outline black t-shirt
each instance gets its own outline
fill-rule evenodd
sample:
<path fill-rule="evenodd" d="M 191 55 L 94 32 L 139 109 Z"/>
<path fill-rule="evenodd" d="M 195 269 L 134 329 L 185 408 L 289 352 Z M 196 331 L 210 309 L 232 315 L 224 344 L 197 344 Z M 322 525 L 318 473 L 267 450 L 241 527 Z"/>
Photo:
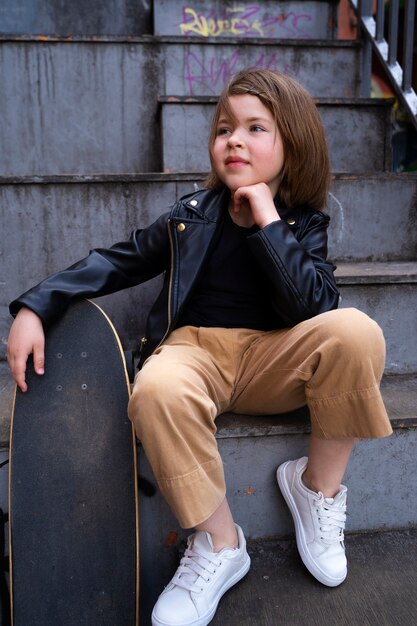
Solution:
<path fill-rule="evenodd" d="M 268 296 L 271 287 L 261 271 L 247 244 L 247 237 L 258 231 L 258 227 L 245 228 L 234 223 L 226 208 L 225 215 L 215 236 L 215 240 L 209 253 L 197 283 L 194 287 L 176 326 L 191 325 L 201 327 L 246 328 L 258 330 L 271 330 L 277 327 L 273 312 Z"/>

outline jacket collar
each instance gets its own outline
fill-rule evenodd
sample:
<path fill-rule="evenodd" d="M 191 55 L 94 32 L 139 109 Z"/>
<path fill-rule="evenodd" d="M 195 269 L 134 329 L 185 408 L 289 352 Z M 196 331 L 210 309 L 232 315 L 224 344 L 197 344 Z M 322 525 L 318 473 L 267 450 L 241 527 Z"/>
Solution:
<path fill-rule="evenodd" d="M 224 214 L 225 207 L 227 207 L 230 200 L 230 191 L 226 186 L 219 190 L 215 189 L 207 189 L 199 190 L 183 198 L 184 207 L 196 214 L 200 218 L 212 222 L 218 222 Z M 274 198 L 274 203 L 281 218 L 285 219 L 291 215 L 294 211 L 283 206 L 278 195 Z"/>
<path fill-rule="evenodd" d="M 209 189 L 205 190 L 200 190 L 190 195 L 183 199 L 184 206 L 202 219 L 212 222 L 218 222 L 224 213 L 224 207 L 228 204 L 230 197 L 230 192 L 226 187 L 220 190 Z"/>

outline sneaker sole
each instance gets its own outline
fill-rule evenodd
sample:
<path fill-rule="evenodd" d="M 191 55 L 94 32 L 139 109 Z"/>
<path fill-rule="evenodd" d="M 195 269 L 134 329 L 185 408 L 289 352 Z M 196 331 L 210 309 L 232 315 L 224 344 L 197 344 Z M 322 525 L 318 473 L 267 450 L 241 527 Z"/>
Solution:
<path fill-rule="evenodd" d="M 246 553 L 246 558 L 242 567 L 232 578 L 228 580 L 218 593 L 213 606 L 209 612 L 195 620 L 180 624 L 175 624 L 175 626 L 207 626 L 213 618 L 216 612 L 219 603 L 224 594 L 233 586 L 239 582 L 248 572 L 250 568 L 251 562 L 249 555 Z M 152 626 L 172 626 L 172 623 L 160 621 L 152 612 Z"/>
<path fill-rule="evenodd" d="M 313 560 L 309 552 L 300 516 L 294 500 L 289 490 L 285 474 L 286 469 L 290 462 L 286 462 L 277 469 L 277 480 L 279 487 L 292 515 L 295 526 L 295 531 L 297 547 L 301 558 L 305 566 L 308 570 L 318 581 L 327 586 L 331 587 L 335 587 L 343 583 L 347 575 L 347 571 L 341 577 L 331 577 L 320 569 Z"/>

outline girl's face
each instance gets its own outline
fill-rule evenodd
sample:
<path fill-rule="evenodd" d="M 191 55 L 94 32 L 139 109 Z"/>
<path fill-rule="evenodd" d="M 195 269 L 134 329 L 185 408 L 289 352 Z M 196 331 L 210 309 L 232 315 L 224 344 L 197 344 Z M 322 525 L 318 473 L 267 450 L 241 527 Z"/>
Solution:
<path fill-rule="evenodd" d="M 218 177 L 232 192 L 241 187 L 263 182 L 269 185 L 273 198 L 278 191 L 281 171 L 284 163 L 284 151 L 281 137 L 271 112 L 261 101 L 258 97 L 250 94 L 229 96 L 229 103 L 234 117 L 230 118 L 224 113 L 220 115 L 214 143 L 211 154 L 213 167 Z"/>

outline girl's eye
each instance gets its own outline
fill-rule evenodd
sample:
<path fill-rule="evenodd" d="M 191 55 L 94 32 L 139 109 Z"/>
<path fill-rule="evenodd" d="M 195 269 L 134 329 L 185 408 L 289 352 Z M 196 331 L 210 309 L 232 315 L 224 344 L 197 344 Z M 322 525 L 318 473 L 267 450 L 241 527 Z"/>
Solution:
<path fill-rule="evenodd" d="M 262 132 L 264 130 L 261 126 L 257 125 L 254 125 L 249 129 L 253 132 Z"/>
<path fill-rule="evenodd" d="M 220 127 L 219 129 L 218 127 L 217 134 L 218 136 L 223 135 L 224 135 L 230 132 L 230 130 L 228 128 L 224 127 Z"/>

